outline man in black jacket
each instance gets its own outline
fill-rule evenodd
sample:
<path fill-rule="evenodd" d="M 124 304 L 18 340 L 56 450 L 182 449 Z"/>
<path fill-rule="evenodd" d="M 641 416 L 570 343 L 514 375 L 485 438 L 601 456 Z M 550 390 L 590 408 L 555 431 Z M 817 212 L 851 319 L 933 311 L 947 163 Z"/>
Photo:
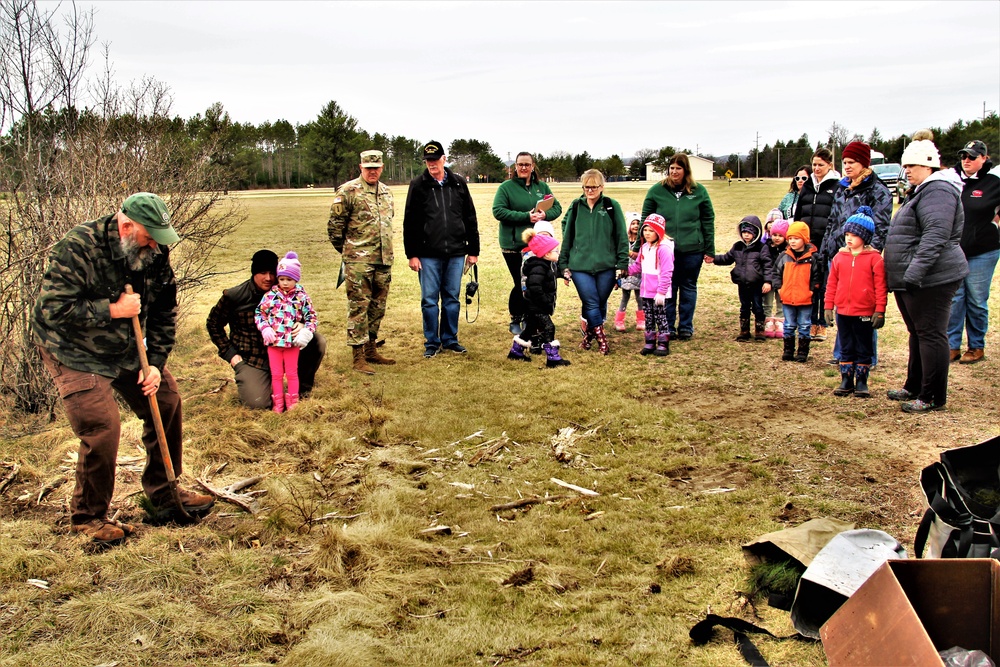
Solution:
<path fill-rule="evenodd" d="M 224 291 L 222 297 L 211 310 L 206 323 L 211 340 L 218 348 L 220 357 L 229 363 L 234 370 L 240 402 L 253 409 L 270 409 L 272 389 L 267 350 L 254 319 L 256 309 L 262 298 L 275 284 L 278 258 L 274 252 L 263 248 L 253 255 L 251 267 L 251 278 L 238 285 Z M 318 331 L 300 352 L 298 368 L 300 384 L 299 395 L 304 398 L 312 390 L 316 374 L 326 350 L 326 341 Z"/>
<path fill-rule="evenodd" d="M 411 270 L 417 271 L 421 289 L 421 305 L 425 343 L 425 358 L 433 357 L 442 349 L 462 354 L 467 350 L 458 342 L 458 323 L 460 308 L 461 279 L 465 265 L 472 265 L 477 262 L 480 247 L 476 211 L 465 179 L 445 167 L 445 155 L 442 143 L 431 141 L 423 147 L 423 156 L 427 169 L 410 182 L 406 203 L 403 225 L 404 248 Z"/>

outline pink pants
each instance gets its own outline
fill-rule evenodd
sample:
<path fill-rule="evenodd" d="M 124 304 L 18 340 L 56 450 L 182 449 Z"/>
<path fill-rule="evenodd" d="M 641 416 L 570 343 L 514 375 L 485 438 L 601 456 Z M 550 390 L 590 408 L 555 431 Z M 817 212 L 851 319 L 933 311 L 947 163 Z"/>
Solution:
<path fill-rule="evenodd" d="M 272 384 L 272 394 L 279 395 L 285 394 L 283 379 L 287 376 L 288 394 L 295 395 L 299 394 L 298 360 L 300 350 L 297 346 L 283 347 L 270 346 L 267 348 Z"/>

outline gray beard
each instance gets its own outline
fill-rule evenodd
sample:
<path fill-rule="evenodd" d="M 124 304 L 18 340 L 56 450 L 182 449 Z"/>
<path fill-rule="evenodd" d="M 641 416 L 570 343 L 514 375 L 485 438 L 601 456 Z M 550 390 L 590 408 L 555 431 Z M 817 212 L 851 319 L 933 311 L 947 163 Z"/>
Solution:
<path fill-rule="evenodd" d="M 134 271 L 142 271 L 152 265 L 156 259 L 161 253 L 159 246 L 155 248 L 149 247 L 140 247 L 133 236 L 121 238 L 120 245 L 130 269 Z"/>

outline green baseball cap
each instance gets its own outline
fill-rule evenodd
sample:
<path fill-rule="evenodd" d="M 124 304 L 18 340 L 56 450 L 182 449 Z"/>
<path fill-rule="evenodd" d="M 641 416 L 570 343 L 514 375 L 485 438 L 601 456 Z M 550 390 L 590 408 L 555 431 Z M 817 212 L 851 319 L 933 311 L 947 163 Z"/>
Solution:
<path fill-rule="evenodd" d="M 176 243 L 181 239 L 170 224 L 170 214 L 163 200 L 154 193 L 140 192 L 129 196 L 122 205 L 122 212 L 132 220 L 142 225 L 150 236 L 159 244 L 166 245 Z"/>

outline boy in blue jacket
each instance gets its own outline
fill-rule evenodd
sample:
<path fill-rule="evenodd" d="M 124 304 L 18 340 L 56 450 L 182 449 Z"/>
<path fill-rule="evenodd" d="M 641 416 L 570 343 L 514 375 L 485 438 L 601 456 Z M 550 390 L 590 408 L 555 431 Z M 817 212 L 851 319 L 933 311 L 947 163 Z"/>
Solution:
<path fill-rule="evenodd" d="M 752 311 L 755 322 L 755 340 L 766 340 L 762 295 L 771 291 L 772 258 L 768 248 L 762 241 L 762 226 L 758 216 L 748 215 L 741 220 L 738 226 L 738 230 L 741 240 L 736 242 L 728 252 L 718 255 L 705 255 L 704 260 L 707 264 L 726 265 L 734 265 L 731 274 L 732 281 L 737 285 L 740 302 L 740 332 L 736 340 L 742 342 L 751 341 L 750 322 L 750 315 Z"/>

